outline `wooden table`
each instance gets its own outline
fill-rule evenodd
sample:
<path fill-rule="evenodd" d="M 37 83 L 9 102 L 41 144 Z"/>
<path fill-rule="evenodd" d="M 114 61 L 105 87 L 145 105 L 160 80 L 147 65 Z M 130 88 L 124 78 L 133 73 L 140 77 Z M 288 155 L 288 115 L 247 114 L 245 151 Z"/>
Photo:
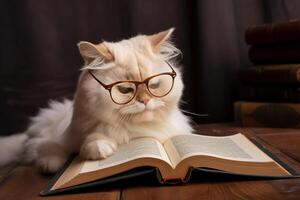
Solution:
<path fill-rule="evenodd" d="M 114 188 L 107 190 L 99 188 L 100 189 L 78 194 L 69 194 L 46 197 L 39 197 L 39 193 L 52 176 L 44 176 L 40 174 L 31 166 L 17 166 L 15 167 L 10 167 L 0 170 L 0 200 L 55 199 L 63 200 L 64 199 L 86 199 L 90 200 L 109 199 L 174 199 L 230 199 L 265 199 L 263 200 L 291 199 L 300 200 L 300 178 L 275 180 L 232 180 L 219 182 L 217 181 L 208 181 L 176 186 L 167 186 L 161 187 L 144 185 L 132 187 L 124 186 L 121 188 Z M 295 168 L 300 169 L 300 130 L 294 129 L 280 129 L 258 128 L 241 128 L 213 124 L 213 125 L 200 125 L 197 131 L 201 134 L 216 135 L 225 135 L 242 132 L 249 136 L 254 136 L 271 147 L 273 152 L 280 157 L 286 159 Z"/>

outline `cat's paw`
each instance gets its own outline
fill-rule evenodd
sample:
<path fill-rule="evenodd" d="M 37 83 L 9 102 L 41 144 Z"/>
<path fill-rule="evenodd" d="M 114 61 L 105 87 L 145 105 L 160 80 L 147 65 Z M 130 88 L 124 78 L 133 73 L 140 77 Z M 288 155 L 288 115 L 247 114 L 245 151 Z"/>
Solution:
<path fill-rule="evenodd" d="M 97 139 L 99 140 L 94 140 L 83 144 L 80 150 L 80 156 L 87 159 L 94 160 L 106 158 L 114 153 L 117 149 L 117 144 L 113 140 L 103 139 Z"/>
<path fill-rule="evenodd" d="M 36 165 L 42 172 L 47 173 L 53 173 L 57 172 L 59 168 L 61 168 L 67 159 L 67 155 L 68 156 L 60 144 L 57 143 L 52 141 L 41 139 L 42 140 L 37 139 L 33 139 L 31 143 L 27 147 L 27 149 L 31 149 L 31 151 L 27 151 L 26 156 L 25 156 L 27 159 L 31 157 L 32 158 L 28 160 L 34 160 Z"/>
<path fill-rule="evenodd" d="M 36 160 L 36 164 L 39 169 L 44 173 L 54 173 L 58 171 L 63 165 L 65 162 L 67 158 L 63 156 L 57 156 L 53 155 L 51 156 L 47 156 L 39 158 Z"/>

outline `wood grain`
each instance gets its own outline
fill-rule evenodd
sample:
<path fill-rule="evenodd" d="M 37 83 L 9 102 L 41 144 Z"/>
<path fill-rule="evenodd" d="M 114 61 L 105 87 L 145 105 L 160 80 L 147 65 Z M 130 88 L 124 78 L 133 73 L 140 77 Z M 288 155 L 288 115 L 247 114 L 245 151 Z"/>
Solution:
<path fill-rule="evenodd" d="M 40 200 L 52 199 L 59 200 L 69 199 L 76 200 L 88 199 L 91 200 L 112 200 L 119 199 L 120 191 L 117 189 L 110 191 L 97 191 L 86 193 L 71 194 L 54 196 L 46 197 L 40 197 L 39 193 L 46 185 L 49 180 L 50 180 L 51 176 L 44 176 L 39 174 L 36 169 L 28 166 L 20 166 L 16 168 L 11 173 L 5 180 L 0 183 L 0 199 L 3 200 L 35 200 L 33 199 Z"/>
<path fill-rule="evenodd" d="M 6 177 L 8 177 L 13 170 L 14 169 L 18 166 L 14 163 L 7 165 L 2 167 L 1 169 L 0 167 L 0 183 L 6 179 Z"/>
<path fill-rule="evenodd" d="M 259 181 L 237 181 L 218 183 L 201 183 L 189 185 L 182 186 L 162 187 L 147 187 L 133 188 L 125 189 L 122 194 L 122 199 L 132 199 L 130 200 L 139 199 L 170 199 L 174 200 L 179 199 L 201 199 L 205 200 L 208 199 L 221 200 L 246 199 L 266 200 L 269 199 L 275 200 L 286 199 L 299 199 L 300 195 L 300 179 L 295 179 L 291 180 L 281 180 Z"/>
<path fill-rule="evenodd" d="M 269 134 L 266 134 L 258 136 L 259 137 L 269 144 L 272 145 L 281 151 L 297 161 L 300 162 L 300 131 L 296 132 L 280 133 Z"/>

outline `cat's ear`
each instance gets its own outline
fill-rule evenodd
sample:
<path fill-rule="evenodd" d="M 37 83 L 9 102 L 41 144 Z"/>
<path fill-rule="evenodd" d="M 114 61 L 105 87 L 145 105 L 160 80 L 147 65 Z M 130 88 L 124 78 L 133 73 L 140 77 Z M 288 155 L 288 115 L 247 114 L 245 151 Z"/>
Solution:
<path fill-rule="evenodd" d="M 170 28 L 170 29 L 164 31 L 148 36 L 148 38 L 150 42 L 153 49 L 153 50 L 158 51 L 159 51 L 160 47 L 166 42 L 169 40 L 174 30 L 174 28 Z"/>
<path fill-rule="evenodd" d="M 182 55 L 181 51 L 174 46 L 170 40 L 173 32 L 174 30 L 174 28 L 170 28 L 170 29 L 158 33 L 153 35 L 147 36 L 149 41 L 150 41 L 153 52 L 160 54 L 164 60 L 168 60 L 178 56 L 178 55 Z"/>
<path fill-rule="evenodd" d="M 103 60 L 108 61 L 112 60 L 113 58 L 112 54 L 110 52 L 106 46 L 102 43 L 96 45 L 89 42 L 83 41 L 81 42 L 79 42 L 78 45 L 79 51 L 85 62 L 85 64 L 89 64 L 91 62 L 96 58 L 101 57 Z"/>

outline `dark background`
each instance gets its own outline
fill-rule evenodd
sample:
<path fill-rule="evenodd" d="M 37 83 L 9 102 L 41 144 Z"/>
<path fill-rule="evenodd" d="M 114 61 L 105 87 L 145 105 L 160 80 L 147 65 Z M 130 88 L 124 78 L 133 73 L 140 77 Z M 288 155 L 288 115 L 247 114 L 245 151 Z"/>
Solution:
<path fill-rule="evenodd" d="M 109 41 L 116 41 L 133 36 L 139 33 L 150 34 L 172 27 L 176 27 L 175 36 L 175 43 L 183 53 L 185 91 L 183 108 L 196 113 L 209 113 L 209 118 L 193 118 L 197 122 L 203 123 L 212 122 L 225 122 L 233 120 L 233 103 L 236 97 L 236 86 L 238 82 L 237 69 L 250 64 L 247 55 L 248 48 L 244 40 L 244 31 L 250 25 L 300 18 L 300 0 L 161 0 L 69 0 L 53 0 L 49 1 L 41 0 L 27 0 L 19 1 L 12 0 L 0 2 L 0 23 L 1 27 L 0 36 L 0 82 L 1 86 L 0 101 L 0 134 L 5 135 L 25 130 L 28 122 L 28 117 L 37 113 L 38 108 L 46 106 L 49 99 L 61 99 L 65 97 L 72 98 L 82 62 L 75 43 L 84 40 L 95 42 L 99 42 L 103 39 Z"/>

